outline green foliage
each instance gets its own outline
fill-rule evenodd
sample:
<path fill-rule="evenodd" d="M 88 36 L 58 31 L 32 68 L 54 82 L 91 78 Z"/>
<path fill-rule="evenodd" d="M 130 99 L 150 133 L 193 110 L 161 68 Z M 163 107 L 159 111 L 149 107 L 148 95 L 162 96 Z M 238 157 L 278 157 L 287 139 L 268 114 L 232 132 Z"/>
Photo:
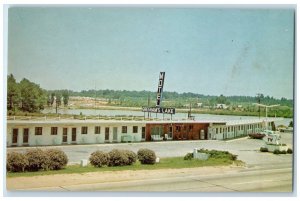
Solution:
<path fill-rule="evenodd" d="M 50 149 L 44 150 L 36 148 L 37 149 L 31 149 L 26 151 L 26 153 L 22 153 L 12 152 L 7 154 L 7 171 L 16 172 L 24 171 L 26 170 L 30 171 L 49 170 L 59 170 L 63 168 L 67 165 L 68 161 L 67 155 L 62 151 L 57 149 Z"/>
<path fill-rule="evenodd" d="M 48 169 L 53 170 L 59 170 L 63 168 L 67 165 L 68 161 L 68 158 L 66 154 L 61 150 L 55 149 L 47 149 L 46 151 L 45 149 L 45 154 L 48 155 L 49 159 Z"/>
<path fill-rule="evenodd" d="M 21 93 L 17 82 L 12 74 L 11 73 L 8 77 L 7 82 L 7 109 L 15 111 L 18 107 L 20 102 L 21 97 Z"/>
<path fill-rule="evenodd" d="M 127 154 L 122 150 L 114 149 L 108 153 L 109 155 L 109 161 L 108 165 L 111 166 L 124 166 L 129 164 L 129 160 Z"/>
<path fill-rule="evenodd" d="M 182 157 L 171 157 L 167 158 L 161 158 L 159 163 L 157 163 L 154 165 L 144 165 L 140 163 L 135 163 L 129 166 L 105 167 L 99 168 L 89 165 L 86 167 L 82 167 L 79 165 L 69 165 L 65 168 L 61 170 L 55 171 L 47 171 L 29 172 L 15 173 L 9 172 L 6 177 L 27 177 L 43 175 L 67 174 L 81 174 L 91 172 L 119 171 L 130 170 L 152 170 L 169 169 L 192 168 L 198 167 L 217 166 L 224 166 L 233 164 L 238 164 L 243 165 L 243 162 L 238 160 L 234 162 L 228 159 L 216 159 L 210 158 L 207 160 L 182 160 Z"/>
<path fill-rule="evenodd" d="M 41 150 L 43 149 L 35 148 L 37 149 L 31 149 L 26 151 L 25 156 L 27 157 L 28 161 L 27 171 L 31 171 L 48 170 L 49 168 L 50 162 L 50 158 L 45 151 Z"/>
<path fill-rule="evenodd" d="M 28 159 L 27 158 L 24 154 L 16 152 L 12 152 L 7 154 L 7 158 L 6 167 L 7 171 L 12 172 L 24 172 L 26 167 L 27 167 L 28 163 Z"/>
<path fill-rule="evenodd" d="M 137 159 L 137 154 L 136 154 L 132 151 L 128 150 L 124 150 L 124 152 L 128 159 L 128 164 L 126 165 L 131 165 L 135 163 Z"/>
<path fill-rule="evenodd" d="M 293 127 L 293 121 L 290 121 L 289 126 L 289 127 Z"/>
<path fill-rule="evenodd" d="M 292 154 L 293 152 L 291 148 L 288 148 L 287 151 L 288 154 Z"/>
<path fill-rule="evenodd" d="M 261 147 L 260 150 L 260 152 L 268 152 L 268 148 L 264 147 Z"/>
<path fill-rule="evenodd" d="M 286 150 L 282 150 L 281 152 L 280 150 L 280 154 L 286 154 L 287 153 Z"/>
<path fill-rule="evenodd" d="M 193 153 L 188 153 L 184 156 L 184 160 L 192 160 L 193 158 Z"/>
<path fill-rule="evenodd" d="M 276 148 L 273 152 L 273 154 L 277 154 L 276 155 L 280 154 L 280 151 L 277 149 Z"/>
<path fill-rule="evenodd" d="M 90 155 L 89 160 L 92 166 L 93 165 L 95 167 L 101 167 L 106 166 L 108 165 L 110 160 L 109 158 L 109 154 L 101 151 L 96 151 L 94 152 Z"/>
<path fill-rule="evenodd" d="M 232 160 L 237 160 L 237 155 L 231 154 L 231 153 L 227 151 L 211 150 L 204 149 L 200 149 L 199 151 L 198 149 L 198 152 L 203 153 L 209 154 L 211 159 L 212 158 L 218 159 L 220 158 Z"/>
<path fill-rule="evenodd" d="M 149 149 L 139 149 L 137 153 L 139 161 L 142 163 L 140 164 L 155 164 L 156 160 L 156 156 L 155 152 Z"/>
<path fill-rule="evenodd" d="M 35 112 L 39 111 L 43 109 L 47 99 L 45 91 L 39 87 L 40 86 L 26 79 L 22 79 L 20 83 L 17 83 L 15 79 L 12 74 L 8 76 L 8 83 L 7 91 L 8 89 L 7 95 L 8 99 L 7 108 L 9 110 L 14 110 L 12 111 L 19 110 L 29 112 Z"/>

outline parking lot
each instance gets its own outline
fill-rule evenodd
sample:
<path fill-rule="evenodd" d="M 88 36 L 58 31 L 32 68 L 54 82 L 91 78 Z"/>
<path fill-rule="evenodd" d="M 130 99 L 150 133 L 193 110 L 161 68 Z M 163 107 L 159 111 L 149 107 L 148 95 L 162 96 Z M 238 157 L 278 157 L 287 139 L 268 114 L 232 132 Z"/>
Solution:
<path fill-rule="evenodd" d="M 69 164 L 79 163 L 83 159 L 88 159 L 91 153 L 97 150 L 108 152 L 113 149 L 127 149 L 136 152 L 141 148 L 146 148 L 154 150 L 156 153 L 157 157 L 165 157 L 184 156 L 187 152 L 192 152 L 194 148 L 225 150 L 237 155 L 238 155 L 238 159 L 244 161 L 248 166 L 261 165 L 270 165 L 276 163 L 292 163 L 292 155 L 289 154 L 285 155 L 277 155 L 270 153 L 263 153 L 258 150 L 264 145 L 264 140 L 250 139 L 247 137 L 242 138 L 225 141 L 210 140 L 196 141 L 171 141 L 149 142 L 127 143 L 92 144 L 86 145 L 71 145 L 61 146 L 41 147 L 42 149 L 51 148 L 58 148 L 64 151 L 67 155 L 69 159 Z M 293 148 L 293 133 L 281 133 L 281 142 L 288 145 L 288 147 Z M 8 152 L 15 151 L 23 152 L 27 149 L 31 149 L 36 147 L 15 147 L 6 149 Z"/>

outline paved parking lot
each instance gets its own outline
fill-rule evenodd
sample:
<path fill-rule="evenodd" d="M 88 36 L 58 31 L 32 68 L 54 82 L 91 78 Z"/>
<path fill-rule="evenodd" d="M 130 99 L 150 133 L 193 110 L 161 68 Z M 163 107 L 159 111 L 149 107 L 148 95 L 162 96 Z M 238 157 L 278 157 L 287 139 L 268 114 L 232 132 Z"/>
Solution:
<path fill-rule="evenodd" d="M 234 154 L 238 155 L 238 159 L 242 160 L 249 166 L 266 166 L 279 163 L 292 164 L 292 154 L 282 155 L 277 155 L 269 153 L 262 153 L 259 151 L 260 147 L 264 145 L 264 140 L 251 139 L 244 137 L 245 138 L 235 139 L 227 141 L 208 140 L 202 141 L 172 141 L 150 142 L 128 143 L 119 143 L 84 145 L 50 146 L 61 149 L 68 155 L 70 165 L 71 164 L 76 163 L 80 163 L 81 159 L 88 159 L 91 153 L 97 150 L 108 152 L 113 149 L 127 149 L 136 152 L 141 148 L 153 149 L 158 157 L 163 157 L 184 156 L 187 152 L 192 152 L 194 148 L 214 149 L 221 150 L 226 150 Z M 293 133 L 281 133 L 281 141 L 286 144 L 291 148 L 293 148 Z M 19 151 L 23 152 L 27 149 L 35 148 L 33 147 L 16 147 L 7 149 L 8 152 L 15 151 Z M 41 147 L 44 148 L 49 148 L 51 147 Z"/>

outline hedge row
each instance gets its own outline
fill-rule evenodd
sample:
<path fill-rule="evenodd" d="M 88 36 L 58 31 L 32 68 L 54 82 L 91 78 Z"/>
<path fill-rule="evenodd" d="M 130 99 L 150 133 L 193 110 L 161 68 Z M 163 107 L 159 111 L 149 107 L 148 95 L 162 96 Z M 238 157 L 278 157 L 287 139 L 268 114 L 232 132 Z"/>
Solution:
<path fill-rule="evenodd" d="M 128 150 L 124 150 L 114 149 L 113 150 L 107 153 L 100 151 L 96 151 L 91 154 L 89 158 L 90 163 L 95 167 L 112 166 L 121 166 L 130 165 L 134 164 L 137 160 L 137 159 L 143 164 L 154 164 L 156 160 L 156 156 L 154 151 L 147 149 L 140 149 L 137 154 L 132 151 Z"/>
<path fill-rule="evenodd" d="M 56 149 L 50 149 L 44 150 L 40 149 L 36 148 L 38 149 L 31 149 L 27 151 L 24 153 L 12 152 L 7 154 L 7 162 L 6 167 L 7 171 L 12 172 L 30 171 L 49 170 L 58 170 L 64 168 L 68 162 L 68 160 L 67 156 L 63 151 Z"/>
<path fill-rule="evenodd" d="M 272 152 L 275 154 L 292 154 L 293 152 L 291 148 L 288 148 L 287 151 L 283 150 L 281 151 L 277 149 Z M 261 152 L 268 152 L 268 148 L 262 147 L 260 149 Z"/>

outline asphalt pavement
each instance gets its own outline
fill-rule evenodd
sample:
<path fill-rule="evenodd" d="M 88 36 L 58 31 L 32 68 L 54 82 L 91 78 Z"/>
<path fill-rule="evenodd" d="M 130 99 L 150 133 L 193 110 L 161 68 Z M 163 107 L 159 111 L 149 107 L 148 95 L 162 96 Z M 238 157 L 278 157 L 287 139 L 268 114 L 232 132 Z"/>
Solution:
<path fill-rule="evenodd" d="M 281 155 L 277 155 L 270 153 L 263 153 L 258 150 L 266 143 L 262 140 L 256 139 L 251 139 L 247 137 L 242 138 L 229 140 L 225 141 L 211 140 L 185 141 L 171 141 L 149 142 L 125 143 L 113 143 L 99 144 L 77 145 L 51 146 L 39 147 L 43 149 L 52 148 L 57 148 L 63 150 L 67 155 L 69 159 L 69 164 L 80 164 L 82 159 L 88 159 L 91 153 L 98 150 L 108 152 L 114 149 L 124 149 L 131 150 L 135 152 L 142 148 L 147 148 L 155 151 L 158 158 L 167 157 L 184 156 L 187 152 L 192 152 L 194 148 L 214 149 L 228 151 L 234 154 L 238 155 L 238 159 L 244 161 L 248 166 L 263 165 L 282 163 L 292 163 L 292 154 Z M 293 148 L 293 133 L 281 133 L 281 142 L 288 145 L 288 147 Z M 10 147 L 6 149 L 9 152 L 14 151 L 23 152 L 28 149 L 32 149 L 36 147 Z"/>

